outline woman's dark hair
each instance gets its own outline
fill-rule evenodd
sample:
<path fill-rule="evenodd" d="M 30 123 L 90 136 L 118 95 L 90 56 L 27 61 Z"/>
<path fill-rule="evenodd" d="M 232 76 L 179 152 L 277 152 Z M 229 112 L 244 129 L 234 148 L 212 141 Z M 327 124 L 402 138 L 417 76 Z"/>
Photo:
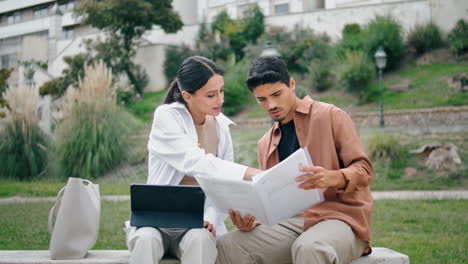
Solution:
<path fill-rule="evenodd" d="M 216 74 L 223 75 L 221 69 L 211 60 L 207 58 L 200 56 L 193 56 L 184 60 L 180 66 L 177 72 L 176 78 L 171 84 L 164 100 L 164 104 L 168 104 L 176 101 L 185 104 L 185 101 L 182 96 L 181 92 L 186 91 L 193 94 L 198 90 L 204 86 L 212 76 Z"/>
<path fill-rule="evenodd" d="M 268 57 L 262 57 L 264 58 L 259 58 L 254 61 L 250 69 L 248 74 L 248 78 L 246 84 L 249 90 L 252 91 L 258 86 L 265 84 L 269 84 L 279 82 L 283 83 L 289 87 L 290 83 L 290 75 L 287 68 L 286 64 L 281 60 L 276 58 Z"/>

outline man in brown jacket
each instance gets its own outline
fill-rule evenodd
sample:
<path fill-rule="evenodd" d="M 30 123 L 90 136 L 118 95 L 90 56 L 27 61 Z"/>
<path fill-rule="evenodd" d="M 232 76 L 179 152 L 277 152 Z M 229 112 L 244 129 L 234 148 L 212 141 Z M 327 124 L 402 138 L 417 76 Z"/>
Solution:
<path fill-rule="evenodd" d="M 238 212 L 230 211 L 231 218 L 238 229 L 219 238 L 217 263 L 262 263 L 266 264 L 281 263 L 348 263 L 364 254 L 370 254 L 371 215 L 373 202 L 369 188 L 372 178 L 373 168 L 370 161 L 363 151 L 357 130 L 349 116 L 342 110 L 332 105 L 312 100 L 309 96 L 300 100 L 295 94 L 295 80 L 291 78 L 284 62 L 273 58 L 259 58 L 254 62 L 249 71 L 247 86 L 253 93 L 257 101 L 276 122 L 272 128 L 263 136 L 258 145 L 258 156 L 261 169 L 265 170 L 277 164 L 301 147 L 307 147 L 314 165 L 302 169 L 306 174 L 296 179 L 301 183 L 298 187 L 307 190 L 317 188 L 323 189 L 325 201 L 306 209 L 301 213 L 274 226 L 269 226 L 255 223 L 255 217 L 247 215 L 243 219 Z"/>

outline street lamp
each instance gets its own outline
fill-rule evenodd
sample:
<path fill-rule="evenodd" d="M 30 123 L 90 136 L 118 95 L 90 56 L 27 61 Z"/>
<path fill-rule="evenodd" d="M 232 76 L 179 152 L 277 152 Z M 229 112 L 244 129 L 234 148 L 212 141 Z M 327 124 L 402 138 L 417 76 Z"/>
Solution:
<path fill-rule="evenodd" d="M 383 95 L 382 76 L 382 72 L 386 65 L 387 60 L 387 56 L 383 48 L 380 46 L 376 52 L 374 56 L 376 61 L 377 68 L 379 69 L 379 75 L 380 95 L 380 126 L 384 128 L 385 122 L 384 123 L 383 103 Z"/>
<path fill-rule="evenodd" d="M 281 53 L 274 47 L 272 41 L 266 41 L 264 48 L 263 47 L 261 54 L 260 53 L 259 57 L 270 57 L 277 58 L 281 57 Z"/>

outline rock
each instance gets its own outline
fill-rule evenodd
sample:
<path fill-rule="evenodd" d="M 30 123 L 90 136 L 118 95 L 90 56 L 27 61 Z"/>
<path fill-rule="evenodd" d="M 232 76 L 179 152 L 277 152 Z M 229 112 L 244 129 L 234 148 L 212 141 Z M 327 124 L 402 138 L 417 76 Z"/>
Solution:
<path fill-rule="evenodd" d="M 462 164 L 460 157 L 458 154 L 458 147 L 451 143 L 443 144 L 435 143 L 427 144 L 418 149 L 410 151 L 411 153 L 427 155 L 429 153 L 425 163 L 426 167 L 430 169 L 438 169 L 445 166 L 449 163 L 453 163 L 457 165 Z"/>
<path fill-rule="evenodd" d="M 453 89 L 456 92 L 468 92 L 468 73 L 458 73 L 460 74 L 456 74 L 449 77 L 447 81 L 449 87 Z"/>

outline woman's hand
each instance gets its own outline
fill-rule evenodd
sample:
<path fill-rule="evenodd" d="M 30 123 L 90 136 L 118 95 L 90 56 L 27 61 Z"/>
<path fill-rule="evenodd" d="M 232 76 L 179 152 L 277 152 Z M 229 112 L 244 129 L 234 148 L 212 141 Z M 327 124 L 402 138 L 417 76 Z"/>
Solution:
<path fill-rule="evenodd" d="M 254 229 L 257 225 L 255 221 L 255 217 L 248 214 L 243 218 L 240 216 L 240 212 L 230 209 L 229 212 L 231 219 L 233 223 L 239 230 L 244 231 L 250 231 Z"/>
<path fill-rule="evenodd" d="M 244 176 L 243 180 L 250 181 L 252 181 L 252 177 L 261 172 L 261 170 L 254 168 L 248 168 L 245 173 Z"/>
<path fill-rule="evenodd" d="M 209 232 L 215 237 L 216 237 L 216 231 L 214 226 L 207 221 L 203 221 L 205 222 L 203 224 L 204 228 L 208 229 Z"/>

